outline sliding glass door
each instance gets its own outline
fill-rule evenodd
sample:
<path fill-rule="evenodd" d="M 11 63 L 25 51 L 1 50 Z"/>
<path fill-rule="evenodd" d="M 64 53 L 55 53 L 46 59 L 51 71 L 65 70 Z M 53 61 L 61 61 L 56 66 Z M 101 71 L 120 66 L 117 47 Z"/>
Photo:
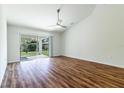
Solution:
<path fill-rule="evenodd" d="M 48 57 L 49 55 L 49 38 L 47 37 L 36 36 L 30 35 L 21 35 L 21 39 L 20 48 L 21 61 L 31 59 L 29 58 L 40 57 Z"/>

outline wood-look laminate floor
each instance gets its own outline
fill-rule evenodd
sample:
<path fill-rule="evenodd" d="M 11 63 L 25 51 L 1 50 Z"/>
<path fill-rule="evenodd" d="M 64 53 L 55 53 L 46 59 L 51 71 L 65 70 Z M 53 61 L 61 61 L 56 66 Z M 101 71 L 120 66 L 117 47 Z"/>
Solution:
<path fill-rule="evenodd" d="M 43 88 L 41 87 L 50 88 L 48 87 L 56 88 L 63 87 L 67 88 L 69 87 L 73 88 L 74 87 L 78 88 L 89 87 L 91 88 L 96 87 L 124 87 L 124 69 L 114 67 L 97 63 L 80 60 L 75 59 L 66 57 L 56 57 L 52 58 L 44 58 L 33 60 L 31 61 L 18 63 L 8 64 L 4 79 L 1 87 L 4 88 Z"/>

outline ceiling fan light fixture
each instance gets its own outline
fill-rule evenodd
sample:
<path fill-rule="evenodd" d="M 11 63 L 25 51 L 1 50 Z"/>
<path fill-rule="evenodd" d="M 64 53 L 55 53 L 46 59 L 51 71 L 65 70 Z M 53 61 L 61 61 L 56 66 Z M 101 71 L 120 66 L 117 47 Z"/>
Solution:
<path fill-rule="evenodd" d="M 66 29 L 59 25 L 53 25 L 55 26 L 50 26 L 46 28 L 51 31 L 56 30 L 61 30 L 62 31 L 66 30 Z"/>

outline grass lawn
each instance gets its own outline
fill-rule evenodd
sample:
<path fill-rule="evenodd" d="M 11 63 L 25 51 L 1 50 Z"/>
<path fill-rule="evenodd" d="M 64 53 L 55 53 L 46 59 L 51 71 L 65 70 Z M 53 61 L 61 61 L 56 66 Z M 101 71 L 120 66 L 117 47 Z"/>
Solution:
<path fill-rule="evenodd" d="M 42 50 L 42 54 L 48 56 L 49 55 L 48 50 Z"/>
<path fill-rule="evenodd" d="M 25 53 L 27 52 L 21 52 L 21 57 L 28 57 L 37 55 L 37 52 L 36 51 L 33 51 L 29 52 Z M 42 54 L 48 56 L 48 50 L 44 50 L 43 49 Z"/>
<path fill-rule="evenodd" d="M 28 53 L 24 52 L 21 52 L 21 56 L 24 57 L 28 57 L 37 55 L 37 52 L 35 51 L 31 51 L 33 52 L 26 52 Z"/>

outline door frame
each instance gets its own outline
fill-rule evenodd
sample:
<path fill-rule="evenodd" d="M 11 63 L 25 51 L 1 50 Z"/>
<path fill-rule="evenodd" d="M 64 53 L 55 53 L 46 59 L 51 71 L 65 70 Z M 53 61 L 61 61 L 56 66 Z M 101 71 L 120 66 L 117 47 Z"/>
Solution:
<path fill-rule="evenodd" d="M 49 58 L 53 56 L 53 37 L 51 36 L 39 36 L 42 37 L 47 37 L 48 39 L 48 56 Z M 21 61 L 21 36 L 23 35 L 34 36 L 38 37 L 38 35 L 23 34 L 19 33 L 19 38 L 20 38 L 19 42 L 20 46 L 20 51 L 19 49 L 20 53 L 20 63 Z"/>

